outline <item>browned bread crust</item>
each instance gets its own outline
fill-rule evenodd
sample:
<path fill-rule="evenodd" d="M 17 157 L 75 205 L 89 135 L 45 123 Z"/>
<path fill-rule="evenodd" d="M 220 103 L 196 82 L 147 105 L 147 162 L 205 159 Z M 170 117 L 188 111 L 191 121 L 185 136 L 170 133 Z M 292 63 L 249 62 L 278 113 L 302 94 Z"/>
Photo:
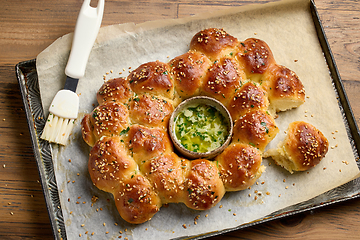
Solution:
<path fill-rule="evenodd" d="M 226 55 L 233 55 L 232 53 L 235 51 L 239 43 L 238 39 L 232 36 L 222 29 L 214 28 L 209 28 L 201 31 L 194 35 L 190 43 L 190 50 L 196 51 L 200 52 L 204 54 L 212 61 L 214 61 L 223 57 Z"/>
<path fill-rule="evenodd" d="M 85 115 L 82 121 L 82 135 L 85 141 L 91 146 L 93 146 L 97 140 L 104 136 L 117 136 L 125 129 L 129 126 L 129 111 L 127 107 L 121 103 L 109 101 L 97 107 L 89 114 Z"/>
<path fill-rule="evenodd" d="M 287 131 L 287 135 L 284 141 L 280 142 L 277 149 L 272 149 L 268 150 L 265 154 L 266 157 L 272 157 L 277 164 L 283 167 L 287 170 L 292 173 L 295 171 L 305 171 L 310 169 L 317 165 L 325 156 L 328 150 L 329 143 L 327 139 L 322 132 L 312 125 L 303 121 L 297 121 L 291 123 Z"/>
<path fill-rule="evenodd" d="M 249 38 L 239 44 L 239 51 L 237 52 L 236 57 L 238 60 L 241 68 L 244 69 L 248 79 L 250 79 L 255 82 L 261 83 L 262 79 L 262 74 L 265 74 L 272 66 L 276 64 L 276 62 L 273 56 L 272 52 L 267 44 L 263 41 L 259 39 L 253 38 Z"/>
<path fill-rule="evenodd" d="M 99 105 L 103 105 L 106 102 L 113 102 L 126 103 L 128 100 L 132 95 L 133 94 L 131 88 L 130 90 L 130 85 L 129 81 L 125 78 L 115 78 L 109 80 L 103 84 L 97 93 L 97 100 L 99 104 Z"/>
<path fill-rule="evenodd" d="M 225 149 L 221 154 L 216 157 L 215 161 L 217 161 L 220 172 L 220 177 L 224 184 L 226 191 L 237 191 L 246 189 L 254 184 L 256 180 L 260 177 L 265 168 L 264 166 L 261 166 L 262 159 L 260 151 L 250 145 L 246 144 L 238 143 L 233 143 Z"/>
<path fill-rule="evenodd" d="M 233 97 L 227 105 L 227 109 L 228 109 L 234 121 L 235 121 L 247 113 L 254 111 L 260 110 L 267 111 L 269 104 L 267 93 L 263 88 L 252 82 L 245 82 L 240 88 L 236 90 Z"/>
<path fill-rule="evenodd" d="M 235 90 L 240 88 L 241 84 L 245 79 L 245 76 L 243 72 L 239 67 L 238 63 L 232 58 L 225 57 L 215 61 L 213 65 L 209 68 L 208 72 L 207 81 L 205 82 L 201 91 L 203 95 L 206 95 L 214 98 L 226 105 L 229 100 L 234 96 Z"/>
<path fill-rule="evenodd" d="M 211 64 L 210 60 L 203 54 L 199 52 L 192 51 L 188 51 L 188 52 L 173 59 L 169 63 L 174 80 L 176 92 L 180 99 L 185 99 L 191 96 L 199 95 L 203 84 L 207 82 L 207 74 Z"/>
<path fill-rule="evenodd" d="M 86 114 L 82 121 L 82 134 L 85 141 L 91 148 L 88 165 L 91 179 L 98 188 L 113 194 L 116 206 L 122 218 L 130 223 L 139 224 L 149 220 L 160 208 L 162 204 L 182 202 L 191 209 L 206 210 L 219 203 L 226 191 L 237 191 L 249 188 L 264 171 L 265 167 L 261 165 L 262 159 L 262 152 L 279 131 L 269 110 L 274 103 L 276 111 L 295 107 L 303 102 L 304 90 L 300 80 L 292 71 L 277 64 L 268 45 L 262 40 L 250 38 L 242 42 L 221 29 L 209 28 L 194 35 L 188 52 L 174 58 L 167 63 L 157 61 L 145 63 L 133 70 L 127 78 L 111 79 L 103 84 L 97 94 L 98 106 L 90 114 Z M 182 100 L 197 95 L 207 95 L 219 100 L 228 108 L 235 123 L 232 143 L 214 160 L 202 159 L 190 160 L 183 158 L 176 153 L 167 131 L 169 118 L 174 109 Z M 289 81 L 278 80 L 289 77 Z M 315 158 L 309 165 L 317 163 Z M 327 152 L 323 151 L 319 154 L 322 156 Z"/>
<path fill-rule="evenodd" d="M 261 110 L 256 111 L 252 111 L 248 113 L 241 117 L 235 122 L 233 132 L 233 142 L 238 142 L 250 145 L 260 150 L 260 151 L 264 151 L 266 147 L 271 140 L 276 136 L 279 131 L 273 118 L 270 114 Z"/>
<path fill-rule="evenodd" d="M 136 69 L 128 75 L 128 80 L 130 84 L 132 90 L 138 95 L 147 93 L 153 96 L 159 96 L 172 99 L 174 96 L 174 89 L 173 78 L 170 74 L 170 69 L 169 65 L 159 61 L 149 62 L 141 65 Z"/>

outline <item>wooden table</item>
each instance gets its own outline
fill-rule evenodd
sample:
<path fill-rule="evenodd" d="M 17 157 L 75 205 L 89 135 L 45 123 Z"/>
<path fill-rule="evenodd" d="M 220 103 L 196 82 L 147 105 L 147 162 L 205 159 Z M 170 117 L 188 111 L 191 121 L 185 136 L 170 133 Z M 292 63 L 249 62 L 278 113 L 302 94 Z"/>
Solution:
<path fill-rule="evenodd" d="M 52 239 L 53 235 L 50 224 L 31 144 L 29 133 L 14 69 L 15 65 L 19 62 L 36 58 L 39 53 L 59 37 L 74 30 L 75 23 L 82 1 L 60 0 L 45 1 L 33 0 L 0 0 L 0 7 L 0 163 L 0 239 Z M 319 209 L 222 235 L 210 239 L 276 239 L 281 238 L 294 239 L 332 239 L 359 238 L 360 232 L 360 199 L 355 199 L 340 204 L 336 204 Z M 360 118 L 360 3 L 355 0 L 332 1 L 328 0 L 315 0 L 316 4 L 331 47 L 357 122 L 359 123 Z M 191 0 L 151 0 L 136 1 L 132 0 L 106 0 L 103 26 L 119 23 L 132 22 L 138 23 L 150 20 L 179 18 L 210 10 L 224 9 L 228 7 L 248 4 L 253 2 L 260 3 L 269 1 L 257 1 L 211 0 L 207 1 Z"/>

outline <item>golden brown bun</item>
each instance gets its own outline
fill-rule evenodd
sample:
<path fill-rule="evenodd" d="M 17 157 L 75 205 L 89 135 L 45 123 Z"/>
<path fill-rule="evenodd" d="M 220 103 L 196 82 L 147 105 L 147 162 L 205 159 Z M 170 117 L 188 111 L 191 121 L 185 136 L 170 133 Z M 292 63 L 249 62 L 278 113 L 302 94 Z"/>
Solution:
<path fill-rule="evenodd" d="M 264 153 L 264 157 L 270 157 L 279 165 L 283 167 L 291 173 L 295 171 L 305 171 L 317 165 L 325 156 L 328 150 L 328 141 L 321 131 L 317 129 L 312 125 L 308 123 L 301 121 L 291 122 L 287 131 L 287 135 L 284 141 L 279 143 L 277 149 L 270 149 Z"/>
<path fill-rule="evenodd" d="M 208 70 L 211 65 L 210 60 L 203 54 L 199 52 L 189 51 L 188 52 L 175 58 L 171 60 L 169 64 L 171 69 L 172 75 L 174 76 L 175 80 L 174 80 L 176 92 L 181 99 L 182 100 L 195 95 L 199 95 L 200 88 L 202 87 L 203 83 L 207 81 L 207 74 Z"/>
<path fill-rule="evenodd" d="M 257 86 L 254 82 L 248 82 L 243 84 L 239 90 L 237 90 L 233 98 L 229 102 L 227 107 L 234 121 L 240 117 L 251 111 L 262 110 L 266 111 L 268 109 L 269 103 L 266 92 L 262 88 Z"/>
<path fill-rule="evenodd" d="M 113 101 L 111 102 L 127 103 L 132 96 L 132 90 L 131 92 L 129 81 L 125 78 L 116 78 L 108 80 L 104 83 L 98 91 L 97 94 L 97 100 L 100 106 L 106 102 Z"/>
<path fill-rule="evenodd" d="M 114 136 L 118 135 L 125 129 L 129 126 L 129 113 L 127 107 L 120 103 L 110 101 L 103 104 L 95 108 L 90 114 L 86 114 L 81 123 L 82 127 L 82 134 L 83 138 L 88 145 L 93 146 L 98 139 L 103 136 Z"/>
<path fill-rule="evenodd" d="M 236 57 L 239 62 L 240 67 L 245 71 L 247 78 L 259 83 L 261 83 L 262 78 L 262 74 L 264 74 L 272 65 L 276 64 L 275 60 L 271 51 L 268 45 L 263 41 L 259 39 L 253 38 L 249 38 L 239 44 L 239 49 Z"/>
<path fill-rule="evenodd" d="M 96 187 L 104 191 L 112 193 L 117 189 L 121 181 L 132 176 L 137 170 L 138 172 L 138 167 L 134 160 L 127 154 L 124 144 L 122 144 L 119 137 L 103 137 L 94 145 L 90 152 L 88 164 L 88 168 L 90 175 L 91 179 Z"/>
<path fill-rule="evenodd" d="M 292 71 L 286 67 L 278 65 L 274 65 L 265 75 L 266 80 L 264 86 L 266 88 L 271 106 L 277 111 L 285 111 L 289 109 L 298 107 L 305 102 L 305 90 L 303 85 L 296 74 Z"/>
<path fill-rule="evenodd" d="M 167 154 L 161 154 L 151 159 L 146 161 L 140 168 L 141 172 L 148 178 L 153 185 L 155 190 L 159 195 L 163 203 L 182 202 L 185 194 L 184 189 L 184 185 L 185 179 L 184 172 L 186 168 L 186 164 L 189 164 L 189 161 L 181 161 L 181 158 L 174 153 L 175 152 L 171 152 Z"/>
<path fill-rule="evenodd" d="M 141 125 L 149 127 L 160 127 L 167 130 L 168 123 L 170 116 L 174 109 L 173 105 L 167 100 L 161 98 L 148 95 L 140 95 L 134 97 L 131 101 L 129 110 L 132 123 Z"/>
<path fill-rule="evenodd" d="M 217 161 L 220 172 L 220 176 L 224 184 L 226 191 L 237 191 L 246 189 L 254 184 L 264 171 L 265 167 L 261 165 L 262 159 L 260 152 L 255 148 L 249 145 L 240 143 L 233 143 L 225 149 L 221 154 L 216 157 L 215 161 Z"/>
<path fill-rule="evenodd" d="M 261 151 L 264 151 L 269 142 L 276 136 L 279 131 L 273 118 L 270 114 L 264 111 L 258 110 L 260 111 L 256 111 L 250 112 L 241 117 L 235 122 L 233 130 L 233 142 L 237 142 L 241 143 L 248 144 L 257 148 Z"/>
<path fill-rule="evenodd" d="M 140 165 L 144 162 L 152 158 L 157 157 L 166 153 L 173 152 L 173 146 L 171 142 L 170 138 L 168 134 L 165 130 L 157 128 L 149 128 L 139 125 L 131 125 L 126 136 L 124 136 L 124 141 L 125 145 L 129 151 L 129 154 L 133 156 L 134 160 Z"/>
<path fill-rule="evenodd" d="M 114 194 L 115 203 L 119 213 L 121 217 L 129 223 L 138 224 L 145 222 L 151 219 L 154 214 L 158 212 L 161 206 L 161 200 L 153 189 L 151 184 L 148 179 L 139 173 L 121 182 L 120 186 Z"/>
<path fill-rule="evenodd" d="M 219 59 L 227 55 L 232 56 L 236 48 L 239 43 L 238 39 L 232 36 L 222 29 L 214 28 L 209 28 L 199 32 L 195 34 L 190 43 L 190 50 L 198 51 L 203 53 L 212 61 Z"/>
<path fill-rule="evenodd" d="M 161 96 L 166 98 L 173 99 L 174 95 L 174 86 L 172 78 L 170 74 L 170 67 L 166 64 L 157 60 L 156 62 L 149 62 L 141 65 L 136 69 L 128 76 L 128 80 L 130 84 L 133 91 L 139 95 L 147 93 L 154 96 Z"/>
<path fill-rule="evenodd" d="M 222 181 L 219 176 L 218 168 L 214 162 L 204 159 L 198 159 L 190 161 L 190 169 L 185 176 L 186 181 L 185 184 L 185 198 L 184 202 L 186 206 L 192 209 L 201 210 L 206 210 L 211 208 L 217 204 L 222 198 L 225 193 L 225 189 Z"/>
<path fill-rule="evenodd" d="M 244 72 L 240 70 L 238 65 L 236 61 L 232 58 L 227 58 L 227 57 L 219 60 L 214 63 L 208 72 L 207 80 L 204 84 L 201 93 L 214 98 L 225 104 L 232 98 L 236 90 L 240 88 L 242 82 L 245 78 Z"/>

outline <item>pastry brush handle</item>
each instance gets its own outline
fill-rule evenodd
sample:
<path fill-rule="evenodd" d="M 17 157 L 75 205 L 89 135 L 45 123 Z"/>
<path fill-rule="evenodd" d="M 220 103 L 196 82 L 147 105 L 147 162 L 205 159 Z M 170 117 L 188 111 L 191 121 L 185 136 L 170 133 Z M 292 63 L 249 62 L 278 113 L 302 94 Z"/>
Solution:
<path fill-rule="evenodd" d="M 97 35 L 99 31 L 103 15 L 104 7 L 104 0 L 99 0 L 96 8 L 91 7 L 90 4 L 91 0 L 85 0 L 82 6 L 76 23 L 72 45 L 70 54 L 67 65 L 65 69 L 65 74 L 72 78 L 78 79 L 84 76 L 87 62 L 92 48 L 96 39 Z"/>

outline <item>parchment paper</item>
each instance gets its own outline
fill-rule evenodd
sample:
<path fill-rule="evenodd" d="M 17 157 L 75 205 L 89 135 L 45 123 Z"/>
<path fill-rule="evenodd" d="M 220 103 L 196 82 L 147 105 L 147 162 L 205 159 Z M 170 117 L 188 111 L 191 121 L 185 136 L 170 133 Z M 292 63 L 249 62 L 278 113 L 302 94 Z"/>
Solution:
<path fill-rule="evenodd" d="M 329 73 L 315 30 L 309 8 L 309 1 L 301 0 L 288 0 L 281 2 L 235 8 L 184 19 L 149 22 L 137 25 L 131 23 L 104 27 L 100 31 L 87 66 L 85 77 L 81 79 L 78 88 L 80 99 L 80 115 L 69 145 L 65 147 L 53 146 L 53 157 L 55 172 L 68 239 L 79 239 L 80 235 L 89 239 L 116 239 L 120 236 L 130 239 L 169 239 L 196 235 L 228 229 L 259 219 L 273 212 L 314 197 L 358 177 L 359 173 L 352 148 L 348 138 Z M 263 163 L 266 167 L 266 171 L 251 189 L 238 192 L 227 193 L 218 205 L 207 211 L 198 211 L 190 210 L 182 204 L 171 204 L 167 207 L 162 207 L 152 220 L 140 225 L 131 225 L 122 220 L 115 208 L 112 196 L 99 190 L 92 184 L 87 169 L 88 155 L 90 148 L 82 141 L 79 124 L 84 114 L 92 111 L 96 104 L 96 92 L 104 81 L 103 76 L 107 79 L 129 75 L 129 68 L 134 69 L 142 63 L 158 60 L 166 62 L 174 57 L 187 52 L 192 35 L 207 27 L 224 28 L 227 32 L 241 40 L 251 37 L 259 38 L 268 43 L 278 64 L 287 66 L 298 74 L 306 89 L 306 103 L 296 109 L 279 114 L 276 120 L 280 132 L 268 147 L 273 149 L 284 136 L 289 123 L 298 120 L 304 120 L 316 126 L 328 138 L 330 145 L 329 152 L 319 165 L 309 171 L 292 174 L 275 165 L 271 159 L 264 159 Z M 37 57 L 37 68 L 41 93 L 45 114 L 55 93 L 64 86 L 65 78 L 64 71 L 71 45 L 72 34 L 68 34 L 57 40 Z M 97 196 L 99 200 L 92 202 L 93 196 Z"/>

